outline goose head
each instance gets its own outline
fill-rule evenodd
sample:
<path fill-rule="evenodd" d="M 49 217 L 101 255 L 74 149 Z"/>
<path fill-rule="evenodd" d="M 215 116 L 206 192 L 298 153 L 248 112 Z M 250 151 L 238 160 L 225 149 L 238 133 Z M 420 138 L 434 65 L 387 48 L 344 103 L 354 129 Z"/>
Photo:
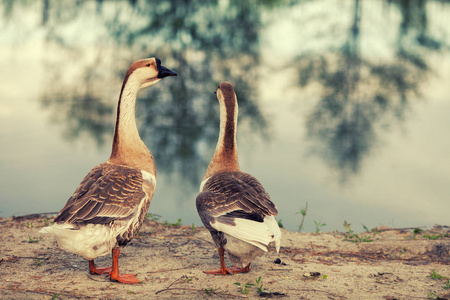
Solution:
<path fill-rule="evenodd" d="M 226 122 L 230 124 L 233 123 L 235 124 L 233 129 L 234 131 L 236 126 L 237 121 L 238 109 L 237 98 L 232 84 L 225 81 L 219 82 L 218 88 L 215 92 L 220 105 L 220 116 L 221 124 L 223 123 L 224 127 Z"/>
<path fill-rule="evenodd" d="M 224 103 L 231 102 L 233 103 L 236 102 L 236 95 L 234 91 L 233 85 L 231 83 L 224 81 L 223 81 L 219 83 L 218 88 L 215 92 L 220 103 Z"/>
<path fill-rule="evenodd" d="M 130 67 L 127 72 L 125 76 L 125 82 L 131 80 L 132 80 L 138 84 L 140 89 L 150 86 L 161 80 L 163 78 L 169 76 L 177 76 L 176 72 L 173 71 L 161 65 L 161 61 L 156 57 L 151 58 L 143 59 L 134 62 Z"/>

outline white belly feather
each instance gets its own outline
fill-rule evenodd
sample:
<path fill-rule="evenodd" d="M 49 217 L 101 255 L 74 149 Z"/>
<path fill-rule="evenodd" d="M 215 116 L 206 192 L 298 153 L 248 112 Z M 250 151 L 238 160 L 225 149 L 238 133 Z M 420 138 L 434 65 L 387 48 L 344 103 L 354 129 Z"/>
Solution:
<path fill-rule="evenodd" d="M 58 245 L 62 250 L 76 254 L 81 256 L 88 260 L 92 260 L 100 256 L 103 256 L 109 254 L 116 244 L 116 239 L 117 233 L 109 227 L 107 226 L 96 224 L 89 224 L 78 229 L 77 229 L 71 224 L 55 224 L 51 226 L 42 228 L 39 232 L 50 234 L 56 238 Z"/>

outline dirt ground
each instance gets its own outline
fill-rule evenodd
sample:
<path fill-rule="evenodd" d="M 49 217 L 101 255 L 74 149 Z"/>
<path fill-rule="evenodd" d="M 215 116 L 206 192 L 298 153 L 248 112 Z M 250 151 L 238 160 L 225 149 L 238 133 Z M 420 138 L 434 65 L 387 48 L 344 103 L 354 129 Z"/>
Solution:
<path fill-rule="evenodd" d="M 89 275 L 87 261 L 75 255 L 59 250 L 56 243 L 52 238 L 39 234 L 40 228 L 51 222 L 53 218 L 27 216 L 23 218 L 0 218 L 0 299 L 214 299 L 237 298 L 328 299 L 450 299 L 450 285 L 446 277 L 450 277 L 450 227 L 438 226 L 414 235 L 413 230 L 380 228 L 380 232 L 360 233 L 352 236 L 337 232 L 299 233 L 283 230 L 282 246 L 279 255 L 273 250 L 255 260 L 249 273 L 224 276 L 207 275 L 201 271 L 219 267 L 218 254 L 206 229 L 202 227 L 183 226 L 146 220 L 139 234 L 121 253 L 119 261 L 120 273 L 134 273 L 142 283 L 135 285 L 127 285 L 110 281 L 106 275 Z M 111 255 L 96 259 L 97 266 L 105 267 L 111 265 Z"/>

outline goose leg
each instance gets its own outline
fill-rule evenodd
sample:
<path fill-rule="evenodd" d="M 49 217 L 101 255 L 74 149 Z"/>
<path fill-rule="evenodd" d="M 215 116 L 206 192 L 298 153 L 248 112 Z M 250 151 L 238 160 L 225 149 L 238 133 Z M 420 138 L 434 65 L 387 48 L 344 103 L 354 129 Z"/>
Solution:
<path fill-rule="evenodd" d="M 218 248 L 221 266 L 220 268 L 206 271 L 203 272 L 207 274 L 218 275 L 225 275 L 232 274 L 232 272 L 231 272 L 226 268 L 224 258 L 224 249 L 221 247 Z"/>
<path fill-rule="evenodd" d="M 107 273 L 109 275 L 111 273 L 112 269 L 111 267 L 103 268 L 97 268 L 95 264 L 94 260 L 89 260 L 89 269 L 91 274 L 96 275 L 106 274 Z"/>
<path fill-rule="evenodd" d="M 120 249 L 113 249 L 112 252 L 113 263 L 112 266 L 112 270 L 110 274 L 110 277 L 112 281 L 117 281 L 123 283 L 131 284 L 135 284 L 140 282 L 136 277 L 134 274 L 119 274 L 118 258 L 119 258 L 120 253 Z"/>

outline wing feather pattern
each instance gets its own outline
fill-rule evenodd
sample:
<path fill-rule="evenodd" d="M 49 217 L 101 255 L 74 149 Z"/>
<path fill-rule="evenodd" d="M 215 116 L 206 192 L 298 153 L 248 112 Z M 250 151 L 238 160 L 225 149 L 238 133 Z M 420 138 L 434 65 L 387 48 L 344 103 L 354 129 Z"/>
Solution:
<path fill-rule="evenodd" d="M 197 206 L 201 211 L 205 211 L 212 217 L 216 218 L 230 213 L 235 214 L 243 214 L 241 217 L 246 214 L 256 214 L 263 216 L 278 215 L 276 207 L 272 202 L 269 196 L 257 179 L 249 174 L 241 172 L 226 172 L 219 173 L 211 177 L 205 184 L 202 191 L 197 198 Z"/>
<path fill-rule="evenodd" d="M 200 217 L 205 225 L 210 231 L 214 230 L 223 232 L 246 241 L 266 251 L 267 245 L 279 234 L 274 232 L 272 226 L 268 226 L 266 217 L 274 216 L 278 214 L 276 207 L 270 199 L 270 197 L 258 180 L 249 174 L 241 172 L 226 172 L 216 174 L 210 177 L 203 187 L 203 191 L 199 194 L 196 200 L 197 207 Z"/>
<path fill-rule="evenodd" d="M 91 223 L 100 224 L 106 224 L 117 219 L 126 219 L 133 215 L 141 200 L 145 195 L 142 187 L 143 181 L 142 173 L 138 170 L 124 166 L 113 165 L 107 163 L 103 163 L 93 168 L 89 174 L 84 178 L 80 185 L 68 201 L 55 220 L 59 223 L 63 222 L 72 224 L 79 223 L 87 224 Z"/>

